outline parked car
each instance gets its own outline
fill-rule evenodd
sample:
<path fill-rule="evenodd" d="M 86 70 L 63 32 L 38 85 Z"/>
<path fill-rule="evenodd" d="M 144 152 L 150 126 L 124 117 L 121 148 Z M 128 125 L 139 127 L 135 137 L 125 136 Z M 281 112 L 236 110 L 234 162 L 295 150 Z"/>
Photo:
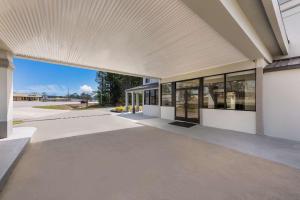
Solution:
<path fill-rule="evenodd" d="M 86 100 L 81 100 L 80 103 L 83 104 L 87 104 L 89 102 Z"/>

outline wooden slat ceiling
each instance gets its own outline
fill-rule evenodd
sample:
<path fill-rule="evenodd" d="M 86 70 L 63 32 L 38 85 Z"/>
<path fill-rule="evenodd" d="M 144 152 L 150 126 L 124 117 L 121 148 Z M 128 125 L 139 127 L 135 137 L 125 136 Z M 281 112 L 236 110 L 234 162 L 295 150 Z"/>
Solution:
<path fill-rule="evenodd" d="M 247 60 L 245 56 L 224 39 L 179 0 L 0 0 L 0 38 L 10 50 L 18 56 L 70 64 L 98 69 L 150 76 L 162 78 L 222 65 Z"/>

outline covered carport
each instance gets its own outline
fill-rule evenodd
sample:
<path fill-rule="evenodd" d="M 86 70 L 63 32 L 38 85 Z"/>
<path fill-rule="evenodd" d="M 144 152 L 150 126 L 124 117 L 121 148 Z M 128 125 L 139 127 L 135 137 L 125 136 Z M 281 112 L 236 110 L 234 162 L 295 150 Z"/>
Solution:
<path fill-rule="evenodd" d="M 1 100 L 0 137 L 4 138 L 12 132 L 12 88 L 13 67 L 12 60 L 14 56 L 92 69 L 164 79 L 208 69 L 212 69 L 233 64 L 238 65 L 240 69 L 245 68 L 244 62 L 254 62 L 256 67 L 261 68 L 265 66 L 264 60 L 271 63 L 273 56 L 287 53 L 287 39 L 282 29 L 282 22 L 277 14 L 278 6 L 273 2 L 256 0 L 247 3 L 243 1 L 224 1 L 214 0 L 208 1 L 186 0 L 138 0 L 123 1 L 115 0 L 83 0 L 47 1 L 28 0 L 24 1 L 14 0 L 0 0 L 0 7 L 0 71 L 1 80 L 0 96 Z M 257 129 L 262 133 L 260 99 L 262 95 L 257 95 L 258 106 L 256 111 L 258 116 Z M 257 77 L 262 76 L 261 70 Z"/>
<path fill-rule="evenodd" d="M 157 118 L 149 119 L 148 124 L 138 120 L 138 116 L 133 120 L 109 112 L 91 117 L 73 116 L 74 113 L 63 114 L 58 118 L 27 122 L 27 126 L 36 126 L 42 133 L 28 147 L 2 192 L 0 198 L 4 200 L 22 199 L 26 200 L 37 199 L 49 200 L 56 199 L 150 199 L 192 199 L 299 199 L 300 174 L 298 169 L 276 162 L 279 157 L 283 157 L 299 167 L 298 145 L 281 140 L 273 140 L 263 135 L 262 106 L 262 85 L 263 69 L 266 64 L 272 62 L 274 56 L 288 54 L 287 41 L 278 12 L 278 6 L 275 0 L 253 0 L 249 1 L 237 0 L 66 0 L 0 0 L 0 139 L 0 147 L 10 144 L 10 149 L 0 148 L 0 175 L 4 174 L 6 180 L 28 142 L 18 145 L 15 140 L 10 140 L 10 135 L 15 131 L 12 127 L 13 64 L 12 59 L 16 57 L 63 64 L 71 66 L 155 78 L 165 83 L 172 80 L 189 79 L 195 74 L 205 74 L 208 70 L 225 72 L 256 68 L 256 107 L 254 114 L 256 135 L 241 135 L 235 131 L 226 131 L 219 129 L 196 126 L 190 129 L 171 126 L 169 122 Z M 12 153 L 14 158 L 5 169 L 1 167 Z M 134 93 L 146 89 L 142 87 L 126 91 Z M 273 150 L 275 159 L 268 159 L 268 152 Z M 4 185 L 0 176 L 0 188 Z"/>

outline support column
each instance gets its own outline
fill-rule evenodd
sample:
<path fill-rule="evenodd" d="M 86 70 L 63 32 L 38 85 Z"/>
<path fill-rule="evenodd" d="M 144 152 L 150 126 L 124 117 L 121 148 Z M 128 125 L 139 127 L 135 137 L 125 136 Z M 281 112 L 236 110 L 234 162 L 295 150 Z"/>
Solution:
<path fill-rule="evenodd" d="M 133 92 L 131 93 L 132 95 L 131 94 L 132 97 L 132 113 L 135 114 L 135 97 Z"/>
<path fill-rule="evenodd" d="M 140 104 L 139 103 L 139 93 L 136 93 L 136 99 L 135 103 L 136 101 L 136 105 L 138 108 Z M 137 111 L 138 111 L 138 110 L 137 109 Z"/>
<path fill-rule="evenodd" d="M 125 92 L 125 108 L 128 113 L 128 92 Z"/>
<path fill-rule="evenodd" d="M 144 94 L 145 96 L 145 91 L 143 91 L 142 94 L 142 113 L 144 108 L 145 97 Z"/>
<path fill-rule="evenodd" d="M 256 62 L 256 134 L 260 135 L 264 135 L 264 131 L 263 114 L 263 69 L 267 64 L 265 60 L 263 59 L 257 59 Z"/>
<path fill-rule="evenodd" d="M 145 97 L 144 94 L 145 96 L 145 91 L 143 91 L 142 94 L 142 106 L 144 106 Z"/>
<path fill-rule="evenodd" d="M 0 50 L 0 139 L 5 138 L 12 133 L 13 127 L 13 71 L 12 56 L 10 53 L 3 51 Z"/>

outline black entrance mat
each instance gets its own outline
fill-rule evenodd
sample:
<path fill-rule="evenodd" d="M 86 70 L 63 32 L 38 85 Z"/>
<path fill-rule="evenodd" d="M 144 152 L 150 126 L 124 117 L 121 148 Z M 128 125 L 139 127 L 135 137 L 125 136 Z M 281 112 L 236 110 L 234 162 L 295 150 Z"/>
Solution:
<path fill-rule="evenodd" d="M 179 121 L 175 121 L 168 124 L 179 126 L 182 127 L 189 128 L 196 125 L 197 124 L 186 122 Z"/>

